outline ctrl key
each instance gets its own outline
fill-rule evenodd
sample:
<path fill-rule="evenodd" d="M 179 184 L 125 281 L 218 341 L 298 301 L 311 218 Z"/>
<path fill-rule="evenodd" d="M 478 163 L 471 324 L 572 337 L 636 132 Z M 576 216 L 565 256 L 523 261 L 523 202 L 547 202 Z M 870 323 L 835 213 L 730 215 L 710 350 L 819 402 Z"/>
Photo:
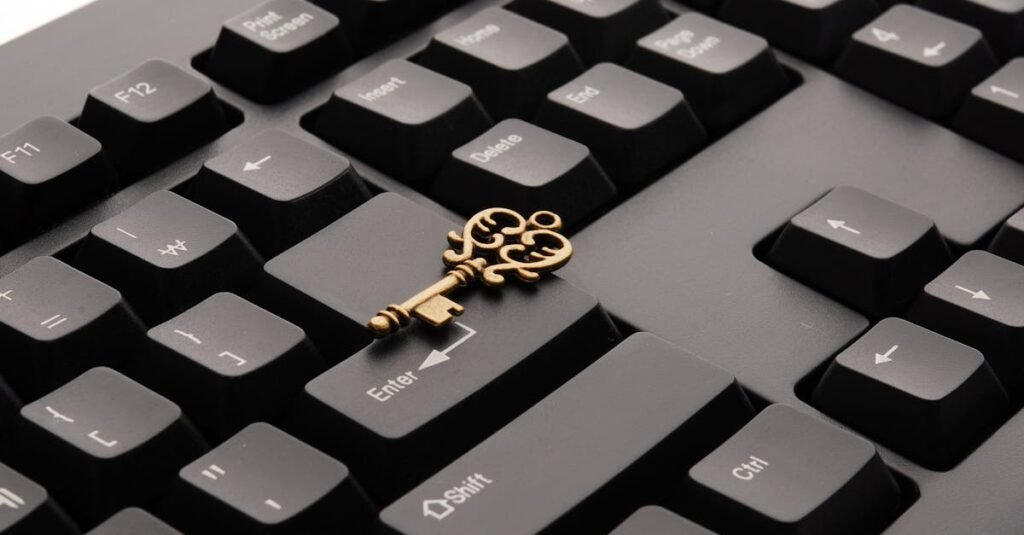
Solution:
<path fill-rule="evenodd" d="M 182 469 L 172 491 L 163 504 L 164 518 L 187 533 L 303 533 L 365 534 L 369 532 L 374 516 L 370 503 L 343 464 L 268 424 L 256 423 L 247 427 L 212 451 Z"/>
<path fill-rule="evenodd" d="M 802 533 L 876 533 L 893 520 L 900 508 L 900 489 L 872 444 L 848 432 L 784 405 L 777 404 L 768 407 L 721 446 L 693 467 L 689 473 L 690 482 L 678 498 L 679 508 L 689 517 L 721 534 L 746 533 L 797 534 Z"/>

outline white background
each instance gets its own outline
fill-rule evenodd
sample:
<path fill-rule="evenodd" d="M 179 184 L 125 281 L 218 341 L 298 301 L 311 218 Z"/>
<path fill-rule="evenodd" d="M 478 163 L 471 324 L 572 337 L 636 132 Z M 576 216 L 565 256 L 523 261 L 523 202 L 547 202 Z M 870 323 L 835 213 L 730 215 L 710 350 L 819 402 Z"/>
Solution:
<path fill-rule="evenodd" d="M 0 0 L 0 45 L 46 23 L 95 0 Z"/>

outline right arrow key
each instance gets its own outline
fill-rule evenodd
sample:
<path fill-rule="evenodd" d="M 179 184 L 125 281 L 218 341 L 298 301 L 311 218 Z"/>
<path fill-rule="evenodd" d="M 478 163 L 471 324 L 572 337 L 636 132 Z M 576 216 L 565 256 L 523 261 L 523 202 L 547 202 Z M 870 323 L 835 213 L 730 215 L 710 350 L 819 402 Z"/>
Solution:
<path fill-rule="evenodd" d="M 830 365 L 813 392 L 813 403 L 832 416 L 925 466 L 942 469 L 957 461 L 1006 410 L 1008 401 L 1006 392 L 979 351 L 902 319 L 888 318 L 879 323 L 839 355 Z"/>
<path fill-rule="evenodd" d="M 951 114 L 974 85 L 998 67 L 994 56 L 978 30 L 956 21 L 939 16 L 909 5 L 897 5 L 854 34 L 835 67 L 841 76 L 904 107 L 930 118 L 942 118 Z"/>

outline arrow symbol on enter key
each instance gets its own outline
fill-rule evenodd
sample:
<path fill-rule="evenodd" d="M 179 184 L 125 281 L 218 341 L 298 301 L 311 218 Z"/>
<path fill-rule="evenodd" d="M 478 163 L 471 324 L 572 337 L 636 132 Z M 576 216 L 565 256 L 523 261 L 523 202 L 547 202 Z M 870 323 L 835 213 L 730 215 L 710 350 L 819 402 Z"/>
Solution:
<path fill-rule="evenodd" d="M 892 362 L 894 360 L 890 357 L 898 350 L 899 346 L 894 344 L 887 352 L 883 354 L 875 353 L 875 365 L 879 364 Z"/>
<path fill-rule="evenodd" d="M 460 322 L 453 322 L 458 326 L 467 331 L 468 333 L 442 351 L 432 350 L 429 356 L 419 366 L 418 370 L 423 370 L 443 363 L 451 359 L 449 353 L 453 350 L 467 341 L 477 333 L 477 331 Z"/>
<path fill-rule="evenodd" d="M 255 162 L 247 161 L 244 166 L 243 171 L 246 172 L 260 170 L 262 165 L 271 159 L 272 157 L 269 155 Z"/>
<path fill-rule="evenodd" d="M 939 56 L 944 48 L 946 47 L 946 43 L 943 41 L 931 47 L 924 47 L 923 52 L 924 56 L 930 58 Z"/>

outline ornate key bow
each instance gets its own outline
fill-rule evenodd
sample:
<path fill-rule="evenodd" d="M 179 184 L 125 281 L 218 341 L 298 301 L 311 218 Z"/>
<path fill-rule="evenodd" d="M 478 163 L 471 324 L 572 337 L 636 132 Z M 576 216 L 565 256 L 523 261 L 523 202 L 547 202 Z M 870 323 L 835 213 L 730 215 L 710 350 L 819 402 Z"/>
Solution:
<path fill-rule="evenodd" d="M 540 279 L 541 274 L 559 269 L 571 259 L 574 250 L 569 240 L 558 232 L 562 225 L 560 217 L 553 212 L 539 211 L 526 218 L 512 210 L 504 208 L 490 208 L 477 213 L 467 221 L 461 235 L 451 230 L 447 237 L 450 247 L 442 255 L 443 262 L 452 268 L 445 277 L 399 305 L 393 304 L 382 310 L 368 322 L 368 327 L 375 337 L 381 338 L 406 326 L 414 316 L 436 327 L 447 325 L 454 317 L 463 313 L 465 308 L 447 297 L 451 292 L 468 284 L 478 278 L 488 287 L 502 287 L 509 275 L 529 283 Z"/>

